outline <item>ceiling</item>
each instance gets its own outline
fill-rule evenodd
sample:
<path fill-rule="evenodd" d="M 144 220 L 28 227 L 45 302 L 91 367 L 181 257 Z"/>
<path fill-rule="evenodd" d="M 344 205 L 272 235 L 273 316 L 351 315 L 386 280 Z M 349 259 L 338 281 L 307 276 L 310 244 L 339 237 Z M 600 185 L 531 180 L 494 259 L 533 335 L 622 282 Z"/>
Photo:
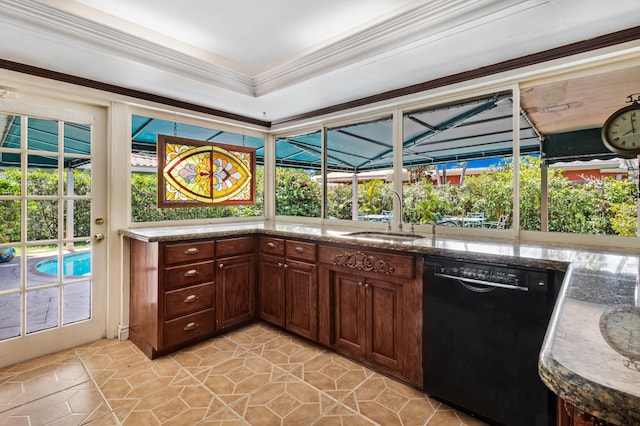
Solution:
<path fill-rule="evenodd" d="M 315 1 L 301 0 L 192 0 L 185 2 L 162 0 L 0 0 L 0 58 L 187 102 L 269 122 L 469 70 L 637 26 L 640 6 L 637 0 L 617 0 L 614 7 L 600 0 L 332 0 Z M 637 70 L 631 77 L 623 73 L 615 77 L 621 83 L 635 81 L 633 91 L 623 84 L 611 96 L 610 105 L 594 105 L 611 92 L 597 88 L 592 81 L 557 83 L 532 89 L 530 94 L 522 94 L 525 109 L 539 128 L 557 132 L 561 127 L 601 126 L 605 116 L 622 105 L 626 95 L 638 91 Z M 572 105 L 568 112 L 588 105 L 594 114 L 581 114 L 582 122 L 569 122 L 561 110 L 551 121 L 541 111 L 551 103 Z M 590 99 L 584 99 L 584 89 L 589 88 Z M 596 83 L 607 84 L 606 77 Z"/>

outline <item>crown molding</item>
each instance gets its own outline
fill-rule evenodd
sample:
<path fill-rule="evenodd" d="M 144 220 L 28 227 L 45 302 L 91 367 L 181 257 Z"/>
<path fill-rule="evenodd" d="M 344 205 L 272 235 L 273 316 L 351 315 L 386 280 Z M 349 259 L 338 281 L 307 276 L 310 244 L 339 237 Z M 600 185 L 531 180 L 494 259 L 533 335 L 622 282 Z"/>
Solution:
<path fill-rule="evenodd" d="M 253 79 L 247 75 L 192 56 L 116 29 L 34 0 L 3 0 L 0 20 L 25 28 L 49 38 L 62 36 L 68 43 L 82 45 L 92 49 L 99 49 L 106 54 L 115 55 L 179 75 L 224 88 L 238 93 L 255 96 Z"/>
<path fill-rule="evenodd" d="M 551 0 L 438 0 L 410 6 L 392 15 L 384 17 L 370 23 L 360 30 L 323 47 L 316 47 L 286 60 L 278 65 L 259 72 L 254 76 L 238 71 L 242 66 L 238 64 L 236 70 L 220 65 L 213 55 L 203 53 L 200 57 L 155 43 L 142 37 L 35 0 L 2 0 L 3 12 L 0 20 L 29 30 L 59 42 L 59 36 L 71 44 L 75 44 L 140 63 L 177 75 L 220 87 L 241 94 L 258 97 L 274 92 L 323 74 L 353 65 L 364 60 L 379 60 L 417 43 L 424 44 L 450 36 L 486 22 L 546 3 Z"/>

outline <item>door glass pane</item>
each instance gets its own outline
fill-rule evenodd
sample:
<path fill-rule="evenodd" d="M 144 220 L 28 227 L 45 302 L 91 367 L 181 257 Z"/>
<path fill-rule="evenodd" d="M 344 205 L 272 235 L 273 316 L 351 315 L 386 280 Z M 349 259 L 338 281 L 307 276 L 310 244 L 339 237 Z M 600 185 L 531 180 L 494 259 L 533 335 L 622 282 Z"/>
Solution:
<path fill-rule="evenodd" d="M 58 238 L 58 200 L 29 200 L 27 206 L 28 206 L 27 219 L 27 237 L 29 241 L 33 241 L 54 239 Z"/>
<path fill-rule="evenodd" d="M 76 159 L 65 157 L 64 161 L 65 163 L 64 179 L 63 186 L 65 195 L 87 196 L 91 196 L 91 165 L 89 160 L 85 159 Z"/>
<path fill-rule="evenodd" d="M 4 195 L 7 196 L 17 196 L 21 195 L 21 173 L 19 168 L 7 168 L 0 171 L 0 196 Z M 0 159 L 0 164 L 3 164 L 2 159 Z M 0 152 L 0 156 L 4 154 Z"/>
<path fill-rule="evenodd" d="M 66 239 L 78 238 L 83 237 L 90 238 L 91 228 L 90 218 L 91 200 L 66 200 L 64 203 L 64 233 Z"/>
<path fill-rule="evenodd" d="M 54 284 L 58 282 L 59 270 L 58 247 L 55 243 L 50 245 L 32 246 L 27 246 L 27 287 L 30 288 L 43 285 Z"/>
<path fill-rule="evenodd" d="M 20 201 L 15 200 L 13 201 L 0 201 L 0 226 L 0 243 L 6 243 L 19 242 L 20 240 L 21 212 L 20 214 L 21 205 Z"/>
<path fill-rule="evenodd" d="M 26 302 L 26 332 L 29 333 L 57 327 L 58 323 L 58 287 L 52 287 L 31 291 L 27 293 Z"/>
<path fill-rule="evenodd" d="M 17 294 L 9 294 L 0 296 L 0 340 L 6 339 L 20 335 L 20 314 L 21 310 L 20 301 L 20 294 L 16 293 Z"/>
<path fill-rule="evenodd" d="M 21 117 L 19 116 L 0 114 L 0 125 L 2 129 L 7 129 L 4 136 L 4 140 L 2 146 L 6 148 L 19 149 L 21 148 Z"/>
<path fill-rule="evenodd" d="M 58 121 L 35 118 L 28 118 L 28 131 L 27 135 L 28 141 L 28 149 L 30 150 L 54 152 L 58 152 Z"/>
<path fill-rule="evenodd" d="M 88 155 L 91 153 L 90 146 L 90 131 L 91 129 L 90 125 L 64 122 L 64 152 L 70 154 L 75 154 Z"/>
<path fill-rule="evenodd" d="M 76 283 L 63 286 L 63 325 L 89 319 L 90 317 L 91 291 L 90 281 L 84 281 Z"/>
<path fill-rule="evenodd" d="M 17 249 L 12 246 L 3 245 L 0 249 L 0 291 L 19 289 L 21 281 L 21 272 L 20 263 L 21 257 L 19 252 L 20 248 L 18 247 Z"/>
<path fill-rule="evenodd" d="M 83 249 L 82 248 L 76 251 L 66 251 L 63 256 L 62 275 L 65 282 L 76 280 L 80 277 L 87 277 L 91 275 L 91 252 L 89 248 L 89 243 L 87 243 L 87 247 Z"/>
<path fill-rule="evenodd" d="M 28 155 L 28 161 L 31 166 L 37 166 L 37 168 L 30 167 L 27 174 L 27 195 L 35 196 L 58 195 L 59 182 L 58 181 L 58 167 L 57 169 L 58 160 L 56 156 L 46 156 Z"/>

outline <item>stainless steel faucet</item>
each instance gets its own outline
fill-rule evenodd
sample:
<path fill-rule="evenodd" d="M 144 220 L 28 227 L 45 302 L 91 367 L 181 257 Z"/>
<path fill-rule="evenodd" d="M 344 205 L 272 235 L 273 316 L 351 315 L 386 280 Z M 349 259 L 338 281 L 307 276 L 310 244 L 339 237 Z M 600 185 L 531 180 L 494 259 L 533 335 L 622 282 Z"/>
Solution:
<path fill-rule="evenodd" d="M 397 227 L 397 229 L 401 231 L 403 227 L 403 221 L 402 223 L 403 213 L 403 205 L 402 198 L 398 192 L 394 190 L 390 191 L 397 196 L 399 203 L 400 209 L 400 213 L 397 222 L 398 222 Z"/>

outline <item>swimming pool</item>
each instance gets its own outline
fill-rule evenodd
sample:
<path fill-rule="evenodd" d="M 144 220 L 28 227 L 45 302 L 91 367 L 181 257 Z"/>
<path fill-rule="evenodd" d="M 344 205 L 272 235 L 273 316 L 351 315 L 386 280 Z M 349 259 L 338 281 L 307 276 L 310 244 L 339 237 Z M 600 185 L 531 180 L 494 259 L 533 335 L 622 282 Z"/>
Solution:
<path fill-rule="evenodd" d="M 90 251 L 85 251 L 81 252 L 64 254 L 63 259 L 63 275 L 68 276 L 86 276 L 90 275 L 91 259 L 91 255 Z M 58 272 L 58 260 L 57 255 L 40 262 L 36 265 L 36 269 L 41 272 L 47 274 L 56 275 Z"/>

